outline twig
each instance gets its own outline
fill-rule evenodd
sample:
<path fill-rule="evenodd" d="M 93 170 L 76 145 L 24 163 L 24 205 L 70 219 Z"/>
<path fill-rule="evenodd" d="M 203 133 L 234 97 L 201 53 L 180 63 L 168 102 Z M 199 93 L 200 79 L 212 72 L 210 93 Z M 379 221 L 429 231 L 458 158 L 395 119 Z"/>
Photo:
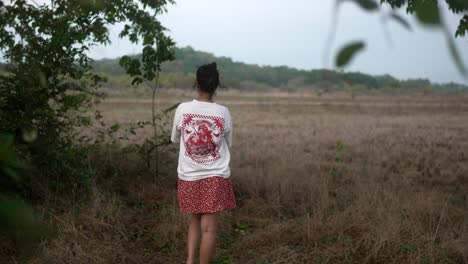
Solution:
<path fill-rule="evenodd" d="M 451 196 L 451 195 L 448 197 L 447 198 L 441 213 L 439 217 L 439 220 L 434 234 L 432 244 L 433 242 L 433 246 L 434 245 L 436 237 L 437 237 L 438 232 L 442 218 L 447 206 L 448 201 Z"/>
<path fill-rule="evenodd" d="M 389 14 L 382 13 L 380 21 L 383 29 L 384 36 L 385 36 L 390 47 L 393 48 L 393 41 L 389 30 L 387 24 L 387 22 L 390 16 Z"/>
<path fill-rule="evenodd" d="M 333 44 L 335 36 L 337 24 L 338 22 L 338 15 L 339 7 L 342 1 L 343 0 L 335 0 L 334 6 L 333 9 L 333 13 L 331 23 L 331 28 L 327 37 L 325 49 L 323 57 L 323 64 L 326 69 L 328 65 L 327 60 L 328 62 L 328 57 L 330 53 L 332 44 Z"/>
<path fill-rule="evenodd" d="M 152 99 L 152 118 L 154 130 L 154 144 L 158 143 L 157 142 L 158 136 L 155 113 L 156 102 L 155 98 L 157 87 L 158 89 L 159 77 L 159 69 L 156 73 L 155 81 L 155 85 L 153 90 Z M 153 180 L 155 181 L 159 174 L 159 150 L 157 144 L 154 149 L 155 149 L 156 159 L 155 163 L 156 163 L 154 178 Z"/>

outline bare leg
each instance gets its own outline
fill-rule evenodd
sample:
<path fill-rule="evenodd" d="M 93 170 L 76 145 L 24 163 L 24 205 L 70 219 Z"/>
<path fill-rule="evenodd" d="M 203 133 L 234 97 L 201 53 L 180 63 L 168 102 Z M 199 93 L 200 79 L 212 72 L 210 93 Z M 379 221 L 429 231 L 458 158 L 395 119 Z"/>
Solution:
<path fill-rule="evenodd" d="M 186 263 L 189 264 L 194 264 L 195 262 L 196 253 L 198 245 L 200 239 L 200 235 L 201 231 L 200 226 L 201 214 L 192 214 L 191 220 L 189 225 L 188 236 L 188 245 L 187 243 L 188 254 Z"/>
<path fill-rule="evenodd" d="M 215 252 L 215 245 L 217 233 L 218 225 L 218 218 L 219 212 L 215 212 L 217 213 L 212 213 L 202 214 L 201 219 L 201 234 L 202 234 L 200 250 L 200 264 L 210 264 Z"/>

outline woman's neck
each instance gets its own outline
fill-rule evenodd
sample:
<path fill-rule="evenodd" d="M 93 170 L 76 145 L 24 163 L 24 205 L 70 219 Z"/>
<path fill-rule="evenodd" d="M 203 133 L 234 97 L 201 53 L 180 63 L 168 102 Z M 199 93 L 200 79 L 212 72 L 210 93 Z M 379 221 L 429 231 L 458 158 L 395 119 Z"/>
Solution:
<path fill-rule="evenodd" d="M 197 100 L 200 101 L 211 102 L 213 101 L 211 97 L 208 93 L 199 93 L 198 96 Z"/>
<path fill-rule="evenodd" d="M 202 98 L 197 98 L 197 101 L 210 102 L 214 102 L 210 99 Z"/>

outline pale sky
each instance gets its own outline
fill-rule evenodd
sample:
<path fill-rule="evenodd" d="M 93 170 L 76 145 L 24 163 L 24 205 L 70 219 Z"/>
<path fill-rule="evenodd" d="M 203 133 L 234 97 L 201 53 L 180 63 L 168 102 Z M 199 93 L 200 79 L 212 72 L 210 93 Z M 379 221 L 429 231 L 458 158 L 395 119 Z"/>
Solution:
<path fill-rule="evenodd" d="M 350 1 L 343 4 L 339 16 L 337 36 L 332 47 L 328 65 L 324 64 L 323 55 L 331 21 L 334 0 L 236 0 L 178 0 L 175 5 L 169 6 L 168 13 L 161 17 L 162 24 L 170 30 L 169 34 L 180 47 L 189 45 L 198 50 L 210 52 L 218 56 L 226 56 L 238 61 L 263 65 L 285 65 L 302 69 L 328 68 L 333 65 L 333 57 L 339 47 L 350 41 L 362 39 L 367 42 L 367 49 L 353 60 L 346 70 L 378 74 L 389 73 L 400 79 L 422 77 L 438 82 L 446 82 L 453 81 L 467 83 L 458 72 L 452 61 L 442 33 L 438 30 L 423 28 L 412 18 L 408 18 L 413 26 L 413 32 L 409 32 L 394 21 L 387 23 L 393 42 L 393 46 L 388 45 L 378 13 L 371 14 L 362 11 Z M 118 28 L 113 28 L 111 33 L 113 45 L 93 48 L 92 56 L 96 58 L 115 57 L 128 53 L 138 53 L 141 47 L 129 44 L 126 40 L 118 40 Z M 444 17 L 451 31 L 455 32 L 460 17 L 449 13 L 444 4 Z M 463 59 L 468 65 L 468 37 L 456 40 Z M 399 14 L 405 15 L 404 9 Z"/>
<path fill-rule="evenodd" d="M 334 57 L 340 46 L 355 40 L 365 40 L 368 48 L 356 57 L 346 69 L 348 71 L 359 71 L 371 74 L 383 74 L 388 73 L 400 79 L 425 77 L 436 82 L 445 82 L 454 81 L 468 84 L 467 80 L 462 78 L 451 59 L 442 31 L 422 27 L 412 16 L 407 16 L 404 10 L 400 10 L 400 14 L 407 17 L 413 27 L 413 32 L 409 32 L 396 22 L 390 20 L 387 25 L 394 45 L 388 43 L 384 32 L 379 13 L 368 13 L 363 11 L 350 1 L 345 1 L 340 10 L 337 34 L 328 61 L 324 61 L 326 40 L 330 30 L 334 0 L 195 0 L 176 0 L 176 4 L 168 7 L 168 13 L 160 17 L 164 26 L 170 30 L 169 34 L 180 47 L 191 45 L 195 49 L 212 53 L 217 56 L 226 56 L 241 62 L 272 66 L 285 65 L 302 69 L 329 68 L 333 66 Z M 141 47 L 130 43 L 126 39 L 118 39 L 119 27 L 115 26 L 111 30 L 111 45 L 94 47 L 90 53 L 93 58 L 112 58 L 131 53 L 140 53 Z M 455 32 L 461 15 L 456 16 L 449 12 L 444 1 L 440 1 L 443 7 L 444 18 L 451 32 Z M 468 65 L 468 37 L 455 39 L 463 60 Z"/>

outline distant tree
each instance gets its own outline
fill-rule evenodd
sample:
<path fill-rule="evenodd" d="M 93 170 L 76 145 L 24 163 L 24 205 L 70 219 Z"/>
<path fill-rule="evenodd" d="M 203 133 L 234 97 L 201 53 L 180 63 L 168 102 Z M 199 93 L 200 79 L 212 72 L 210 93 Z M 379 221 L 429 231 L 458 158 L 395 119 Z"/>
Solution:
<path fill-rule="evenodd" d="M 373 77 L 369 75 L 358 72 L 351 72 L 347 73 L 343 73 L 343 78 L 346 83 L 350 85 L 356 85 L 360 84 L 365 86 L 368 89 L 375 89 L 379 88 L 379 86 L 377 80 Z"/>
<path fill-rule="evenodd" d="M 400 81 L 392 76 L 388 74 L 384 74 L 386 75 L 380 75 L 374 76 L 377 82 L 378 88 L 396 88 L 400 87 Z"/>
<path fill-rule="evenodd" d="M 401 82 L 401 88 L 412 89 L 417 89 L 430 88 L 431 86 L 431 84 L 430 80 L 426 79 L 410 79 L 402 81 Z"/>
<path fill-rule="evenodd" d="M 212 54 L 195 50 L 190 48 L 175 48 L 176 59 L 162 64 L 161 80 L 160 78 L 161 87 L 192 88 L 195 80 L 194 72 L 199 65 L 212 61 L 217 61 L 220 69 L 223 73 L 221 83 L 223 87 L 229 87 L 244 90 L 254 89 L 259 90 L 266 90 L 275 88 L 302 89 L 311 89 L 315 87 L 327 86 L 328 90 L 337 89 L 343 89 L 342 82 L 350 86 L 357 86 L 361 91 L 363 87 L 367 89 L 392 89 L 400 87 L 400 80 L 388 74 L 382 75 L 373 75 L 361 73 L 319 69 L 307 71 L 281 66 L 277 67 L 252 65 L 234 61 L 230 58 L 224 57 L 217 57 Z M 94 62 L 94 67 L 100 71 L 110 74 L 115 74 L 114 69 L 119 68 L 118 59 L 110 60 L 106 60 L 108 59 Z M 431 83 L 434 89 L 467 90 L 468 86 L 460 84 L 455 84 L 458 88 L 454 89 L 452 84 L 436 84 Z M 128 77 L 118 76 L 110 76 L 113 86 L 119 85 L 124 87 L 131 83 L 120 81 Z M 270 76 L 276 76 L 274 79 Z"/>

